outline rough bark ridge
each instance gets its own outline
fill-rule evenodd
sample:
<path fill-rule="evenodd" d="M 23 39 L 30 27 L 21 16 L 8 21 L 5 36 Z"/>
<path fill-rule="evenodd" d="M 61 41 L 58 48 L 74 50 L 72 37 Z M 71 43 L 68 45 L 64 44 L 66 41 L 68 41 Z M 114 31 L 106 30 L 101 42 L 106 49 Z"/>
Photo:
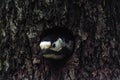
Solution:
<path fill-rule="evenodd" d="M 120 35 L 119 37 L 120 31 L 120 0 L 0 0 L 0 75 L 2 80 L 23 80 L 27 79 L 32 80 L 111 80 L 109 79 L 116 80 L 120 80 Z M 39 49 L 39 42 L 41 31 L 45 29 L 55 27 L 53 26 L 66 27 L 72 30 L 75 36 L 76 34 L 76 48 L 73 57 L 60 69 L 53 69 L 47 66 L 47 63 L 43 60 L 39 61 L 38 57 Z M 32 64 L 34 63 L 39 62 L 36 64 Z"/>

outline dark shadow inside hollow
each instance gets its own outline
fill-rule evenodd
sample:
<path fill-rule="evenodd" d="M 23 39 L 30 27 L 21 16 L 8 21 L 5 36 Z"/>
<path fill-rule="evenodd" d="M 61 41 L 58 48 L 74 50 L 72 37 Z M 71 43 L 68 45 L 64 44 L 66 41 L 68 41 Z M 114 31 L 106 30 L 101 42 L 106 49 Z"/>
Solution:
<path fill-rule="evenodd" d="M 73 54 L 75 46 L 75 38 L 72 32 L 73 31 L 66 28 L 62 27 L 63 28 L 59 27 L 55 27 L 51 28 L 43 30 L 41 35 L 40 36 L 40 43 L 45 40 L 50 41 L 48 40 L 52 41 L 53 40 L 54 42 L 53 38 L 55 37 L 54 36 L 58 38 L 56 39 L 61 38 L 63 41 L 64 39 L 65 46 L 66 47 L 64 47 L 59 51 L 55 53 L 52 53 L 58 56 L 58 55 L 62 55 L 65 57 L 61 59 L 53 59 L 45 58 L 41 55 L 43 53 L 41 52 L 40 52 L 40 56 L 43 57 L 47 62 L 51 62 L 49 63 L 53 65 L 55 64 L 56 66 L 56 63 L 58 67 L 59 66 L 65 64 L 67 60 L 68 61 L 70 59 Z M 48 53 L 51 52 L 53 52 L 49 50 Z M 50 37 L 52 34 L 53 37 Z M 43 50 L 39 50 L 41 51 Z"/>
<path fill-rule="evenodd" d="M 52 27 L 54 28 L 49 28 L 44 30 L 40 33 L 42 33 L 40 36 L 40 40 L 44 37 L 50 34 L 52 34 L 56 33 L 56 35 L 63 33 L 62 34 L 62 35 L 67 34 L 69 37 L 70 35 L 72 39 L 73 37 L 73 41 L 75 38 L 73 34 L 72 30 L 69 29 L 65 27 Z"/>

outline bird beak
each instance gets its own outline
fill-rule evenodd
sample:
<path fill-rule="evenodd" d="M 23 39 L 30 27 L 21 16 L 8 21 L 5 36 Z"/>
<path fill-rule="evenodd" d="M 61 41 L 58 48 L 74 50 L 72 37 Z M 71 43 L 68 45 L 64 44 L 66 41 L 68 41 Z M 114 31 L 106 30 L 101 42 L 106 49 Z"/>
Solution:
<path fill-rule="evenodd" d="M 47 50 L 41 50 L 40 55 L 43 55 L 47 53 Z"/>

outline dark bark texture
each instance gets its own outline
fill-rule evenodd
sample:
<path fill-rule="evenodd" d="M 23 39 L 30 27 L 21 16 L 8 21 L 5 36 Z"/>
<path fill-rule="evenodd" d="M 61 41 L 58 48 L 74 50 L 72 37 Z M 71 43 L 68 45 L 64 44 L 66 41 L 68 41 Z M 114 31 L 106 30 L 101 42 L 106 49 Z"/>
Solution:
<path fill-rule="evenodd" d="M 120 80 L 120 0 L 0 0 L 0 80 Z M 39 42 L 41 33 L 43 30 L 51 28 L 56 26 L 59 27 L 65 27 L 73 31 L 73 33 L 75 36 L 75 50 L 73 55 L 70 60 L 66 62 L 63 67 L 58 68 L 52 67 L 43 59 L 39 59 Z"/>

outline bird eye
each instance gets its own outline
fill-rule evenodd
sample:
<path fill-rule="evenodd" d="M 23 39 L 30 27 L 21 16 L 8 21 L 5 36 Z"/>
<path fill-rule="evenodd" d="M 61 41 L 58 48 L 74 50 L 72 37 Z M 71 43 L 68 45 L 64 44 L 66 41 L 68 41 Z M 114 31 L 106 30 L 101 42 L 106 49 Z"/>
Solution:
<path fill-rule="evenodd" d="M 55 44 L 52 44 L 52 47 L 55 48 Z"/>

